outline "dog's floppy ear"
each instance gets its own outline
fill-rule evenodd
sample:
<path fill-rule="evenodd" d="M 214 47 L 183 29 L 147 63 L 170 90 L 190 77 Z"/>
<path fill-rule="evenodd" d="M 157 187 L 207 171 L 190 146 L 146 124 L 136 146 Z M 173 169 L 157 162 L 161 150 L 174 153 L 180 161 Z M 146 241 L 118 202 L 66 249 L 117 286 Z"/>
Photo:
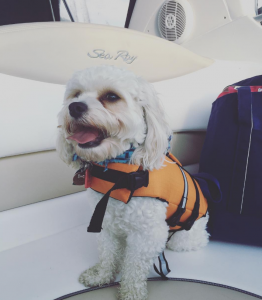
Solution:
<path fill-rule="evenodd" d="M 168 146 L 168 139 L 171 134 L 171 130 L 166 120 L 165 113 L 161 105 L 156 92 L 153 86 L 141 78 L 139 78 L 140 92 L 137 100 L 142 107 L 144 111 L 144 117 L 146 124 L 147 129 L 146 136 L 144 143 L 139 146 L 135 151 L 132 157 L 132 161 L 134 164 L 138 164 L 142 165 L 144 169 L 148 169 L 151 170 L 155 168 L 158 169 L 162 166 L 164 158 L 164 154 L 166 153 Z"/>

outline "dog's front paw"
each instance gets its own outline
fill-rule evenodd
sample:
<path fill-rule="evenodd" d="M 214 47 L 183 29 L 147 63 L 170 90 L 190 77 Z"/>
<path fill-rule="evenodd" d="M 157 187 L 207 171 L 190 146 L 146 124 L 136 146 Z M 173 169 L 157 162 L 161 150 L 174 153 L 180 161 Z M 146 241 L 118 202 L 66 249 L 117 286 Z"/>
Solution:
<path fill-rule="evenodd" d="M 109 284 L 109 283 L 114 281 L 115 279 L 115 275 L 112 271 L 101 268 L 100 264 L 99 263 L 97 264 L 89 269 L 88 269 L 81 274 L 78 281 L 87 287 L 100 286 L 105 284 Z"/>

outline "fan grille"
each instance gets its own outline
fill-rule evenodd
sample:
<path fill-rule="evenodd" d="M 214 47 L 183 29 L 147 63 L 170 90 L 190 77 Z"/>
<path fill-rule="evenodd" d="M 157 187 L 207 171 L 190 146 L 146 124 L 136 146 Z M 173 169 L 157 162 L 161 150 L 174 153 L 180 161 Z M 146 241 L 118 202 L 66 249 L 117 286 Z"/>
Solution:
<path fill-rule="evenodd" d="M 158 25 L 161 36 L 166 39 L 170 41 L 174 41 L 181 37 L 185 29 L 186 23 L 186 16 L 185 11 L 182 5 L 179 3 L 173 0 L 169 0 L 163 4 L 159 12 L 158 21 Z"/>

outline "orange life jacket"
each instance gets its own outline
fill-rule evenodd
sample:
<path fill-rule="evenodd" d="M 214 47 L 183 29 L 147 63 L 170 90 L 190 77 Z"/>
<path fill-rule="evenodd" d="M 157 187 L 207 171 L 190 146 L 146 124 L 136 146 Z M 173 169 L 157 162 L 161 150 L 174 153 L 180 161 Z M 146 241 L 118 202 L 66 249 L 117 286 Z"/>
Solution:
<path fill-rule="evenodd" d="M 171 154 L 167 154 L 164 164 L 159 170 L 147 171 L 142 171 L 142 168 L 136 165 L 119 163 L 108 163 L 108 170 L 104 172 L 104 168 L 94 164 L 94 170 L 91 170 L 91 177 L 86 176 L 86 187 L 89 187 L 96 191 L 109 196 L 115 199 L 123 202 L 127 204 L 131 197 L 152 197 L 168 203 L 166 218 L 167 223 L 170 227 L 171 232 L 181 229 L 185 229 L 189 230 L 195 221 L 206 214 L 208 205 L 206 199 L 203 194 L 197 181 L 188 173 L 183 169 L 181 163 Z M 116 185 L 115 181 L 111 182 L 111 177 L 118 173 L 120 179 L 129 174 L 142 174 L 142 176 L 148 176 L 147 183 L 136 189 L 126 188 L 121 187 L 130 184 L 128 178 L 125 184 L 122 184 L 114 190 L 110 190 Z M 93 215 L 93 223 L 100 213 L 104 213 L 106 206 L 108 200 L 103 200 L 104 196 L 102 200 L 106 202 L 102 208 L 95 208 L 100 211 Z M 94 232 L 90 227 L 88 231 Z M 89 181 L 87 186 L 88 179 Z"/>

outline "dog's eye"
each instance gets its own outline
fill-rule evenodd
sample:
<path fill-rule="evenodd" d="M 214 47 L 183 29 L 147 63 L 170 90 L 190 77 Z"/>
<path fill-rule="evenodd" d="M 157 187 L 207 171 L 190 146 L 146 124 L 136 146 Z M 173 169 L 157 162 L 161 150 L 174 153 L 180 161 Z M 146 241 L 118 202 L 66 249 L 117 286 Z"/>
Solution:
<path fill-rule="evenodd" d="M 74 98 L 78 98 L 80 96 L 81 92 L 79 91 L 77 91 L 73 96 Z"/>
<path fill-rule="evenodd" d="M 100 100 L 106 100 L 112 102 L 116 101 L 120 99 L 120 97 L 114 93 L 110 92 L 102 96 Z"/>

